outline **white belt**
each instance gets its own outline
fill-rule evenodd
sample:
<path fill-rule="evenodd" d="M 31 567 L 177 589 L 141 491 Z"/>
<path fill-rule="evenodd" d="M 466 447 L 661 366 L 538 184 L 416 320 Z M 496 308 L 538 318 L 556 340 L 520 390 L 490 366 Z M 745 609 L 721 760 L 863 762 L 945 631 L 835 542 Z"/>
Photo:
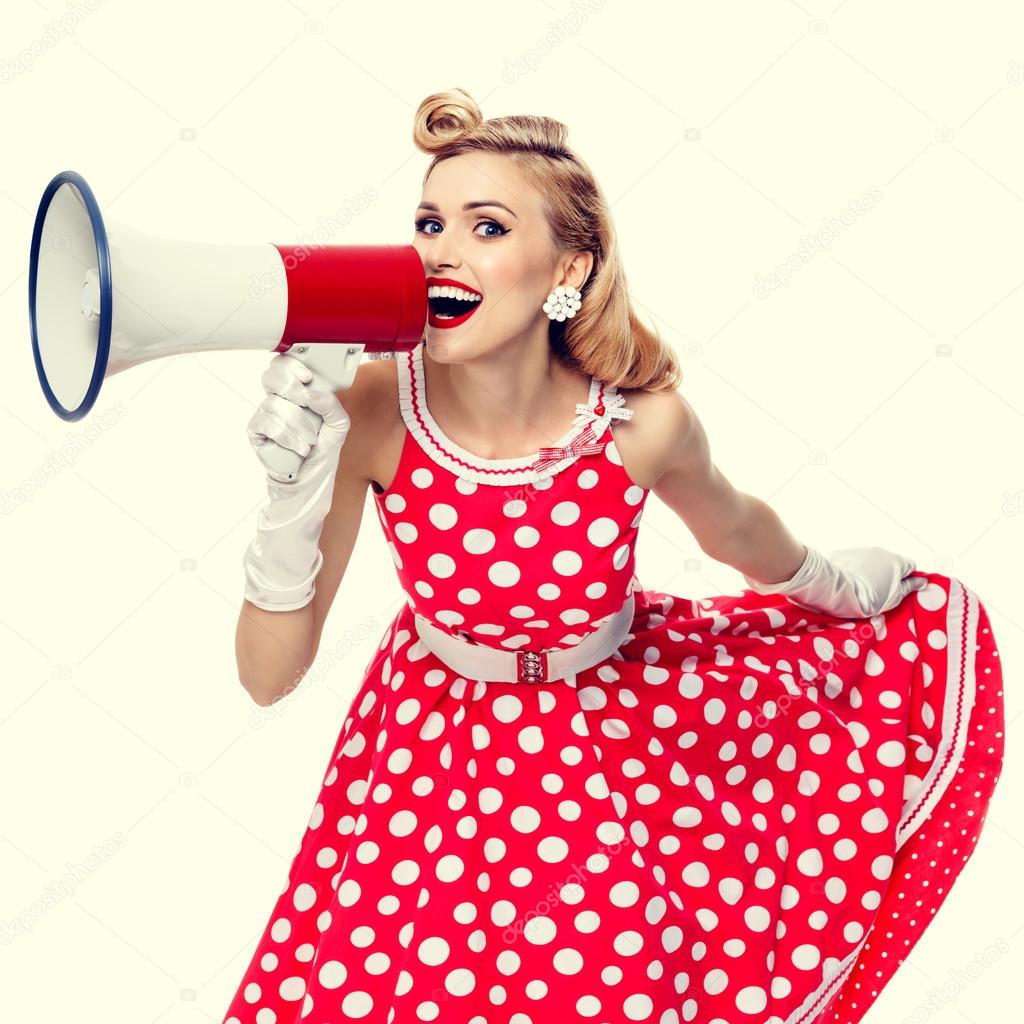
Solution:
<path fill-rule="evenodd" d="M 633 620 L 635 598 L 631 591 L 621 609 L 573 647 L 545 652 L 527 649 L 507 651 L 476 643 L 445 632 L 419 613 L 413 615 L 418 635 L 428 649 L 456 672 L 468 679 L 479 681 L 508 682 L 540 682 L 561 680 L 602 662 L 618 650 L 628 634 Z"/>

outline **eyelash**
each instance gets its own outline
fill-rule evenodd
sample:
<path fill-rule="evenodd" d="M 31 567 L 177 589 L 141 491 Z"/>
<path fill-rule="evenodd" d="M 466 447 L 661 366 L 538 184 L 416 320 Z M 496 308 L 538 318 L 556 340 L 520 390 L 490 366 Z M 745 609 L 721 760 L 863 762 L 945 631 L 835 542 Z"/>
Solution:
<path fill-rule="evenodd" d="M 497 238 L 509 233 L 509 229 L 499 222 L 490 218 L 478 220 L 476 227 L 482 224 L 493 224 L 501 230 L 496 234 L 485 235 L 479 237 L 490 238 Z M 415 227 L 418 233 L 428 234 L 438 234 L 425 232 L 423 228 L 426 223 L 431 222 L 441 223 L 435 218 L 422 218 L 415 221 Z"/>

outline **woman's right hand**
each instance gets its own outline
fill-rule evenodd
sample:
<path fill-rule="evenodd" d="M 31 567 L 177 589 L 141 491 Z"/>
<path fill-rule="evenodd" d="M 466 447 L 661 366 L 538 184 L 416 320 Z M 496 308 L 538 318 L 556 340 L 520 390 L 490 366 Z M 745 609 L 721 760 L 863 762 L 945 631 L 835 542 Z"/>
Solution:
<path fill-rule="evenodd" d="M 282 482 L 267 473 L 267 490 L 271 500 L 260 509 L 256 534 L 242 558 L 246 579 L 245 598 L 258 607 L 273 611 L 295 610 L 310 603 L 315 593 L 315 579 L 324 561 L 318 544 L 325 517 L 330 510 L 341 448 L 352 424 L 349 415 L 333 392 L 306 388 L 313 375 L 300 361 L 283 353 L 275 355 L 261 379 L 267 393 L 248 423 L 248 439 L 266 469 L 271 464 L 261 456 L 270 440 L 297 453 L 304 460 L 294 480 Z"/>
<path fill-rule="evenodd" d="M 282 352 L 274 356 L 260 379 L 267 395 L 259 404 L 247 427 L 250 443 L 267 471 L 271 468 L 268 440 L 293 451 L 304 459 L 296 479 L 283 485 L 292 489 L 303 480 L 309 479 L 319 465 L 336 461 L 337 454 L 344 442 L 351 424 L 349 415 L 333 391 L 322 391 L 305 387 L 313 378 L 312 372 L 298 360 Z"/>

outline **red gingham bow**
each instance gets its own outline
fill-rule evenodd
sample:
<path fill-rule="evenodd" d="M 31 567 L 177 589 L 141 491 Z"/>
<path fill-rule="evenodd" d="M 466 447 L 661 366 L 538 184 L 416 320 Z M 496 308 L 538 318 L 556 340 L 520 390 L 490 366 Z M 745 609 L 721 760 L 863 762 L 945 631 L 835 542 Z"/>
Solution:
<path fill-rule="evenodd" d="M 563 460 L 577 455 L 600 454 L 604 449 L 604 444 L 598 442 L 595 436 L 592 423 L 588 423 L 583 431 L 578 434 L 567 447 L 549 447 L 541 448 L 532 468 L 536 470 L 540 470 L 556 464 Z"/>

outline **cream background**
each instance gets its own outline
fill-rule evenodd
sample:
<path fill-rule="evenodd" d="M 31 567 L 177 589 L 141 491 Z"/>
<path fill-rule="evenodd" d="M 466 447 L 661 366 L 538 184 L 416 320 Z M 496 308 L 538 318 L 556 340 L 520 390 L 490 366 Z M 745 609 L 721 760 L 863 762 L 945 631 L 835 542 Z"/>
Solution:
<path fill-rule="evenodd" d="M 408 242 L 426 158 L 411 146 L 412 112 L 427 93 L 460 84 L 476 96 L 486 116 L 531 111 L 561 118 L 611 199 L 636 306 L 684 356 L 684 390 L 706 427 L 716 462 L 737 487 L 767 499 L 798 537 L 823 549 L 877 543 L 962 579 L 987 604 L 1005 663 L 1010 756 L 980 847 L 928 932 L 866 1019 L 993 1022 L 1013 1014 L 1024 964 L 1024 903 L 1019 882 L 1024 826 L 1013 739 L 1020 734 L 1024 504 L 1022 371 L 1024 11 L 1011 1 L 937 5 L 870 0 L 701 3 L 370 4 L 300 0 L 63 3 L 19 0 L 0 12 L 0 328 L 5 339 L 0 498 L 39 478 L 32 499 L 0 515 L 0 773 L 0 1013 L 23 1024 L 73 1019 L 170 1023 L 220 1021 L 285 879 L 350 699 L 401 593 L 371 508 L 324 635 L 320 659 L 296 695 L 269 710 L 256 707 L 237 683 L 232 640 L 242 592 L 241 556 L 264 498 L 263 475 L 244 435 L 267 356 L 254 352 L 178 356 L 108 379 L 91 415 L 72 425 L 51 414 L 36 381 L 26 317 L 27 259 L 34 211 L 47 180 L 67 167 L 85 175 L 108 217 L 156 234 L 213 241 L 304 241 L 336 211 L 355 211 L 333 226 L 332 244 Z M 694 597 L 741 588 L 737 572 L 703 556 L 678 518 L 651 496 L 637 550 L 643 585 Z M 877 197 L 782 286 L 759 296 L 755 286 L 855 199 Z M 41 476 L 48 455 L 95 425 L 69 465 Z M 927 998 L 959 971 L 947 1003 L 929 1012 Z M 73 31 L 44 42 L 47 26 L 60 17 Z M 72 866 L 80 875 L 74 892 L 56 889 Z M 36 45 L 31 69 L 12 63 Z"/>

